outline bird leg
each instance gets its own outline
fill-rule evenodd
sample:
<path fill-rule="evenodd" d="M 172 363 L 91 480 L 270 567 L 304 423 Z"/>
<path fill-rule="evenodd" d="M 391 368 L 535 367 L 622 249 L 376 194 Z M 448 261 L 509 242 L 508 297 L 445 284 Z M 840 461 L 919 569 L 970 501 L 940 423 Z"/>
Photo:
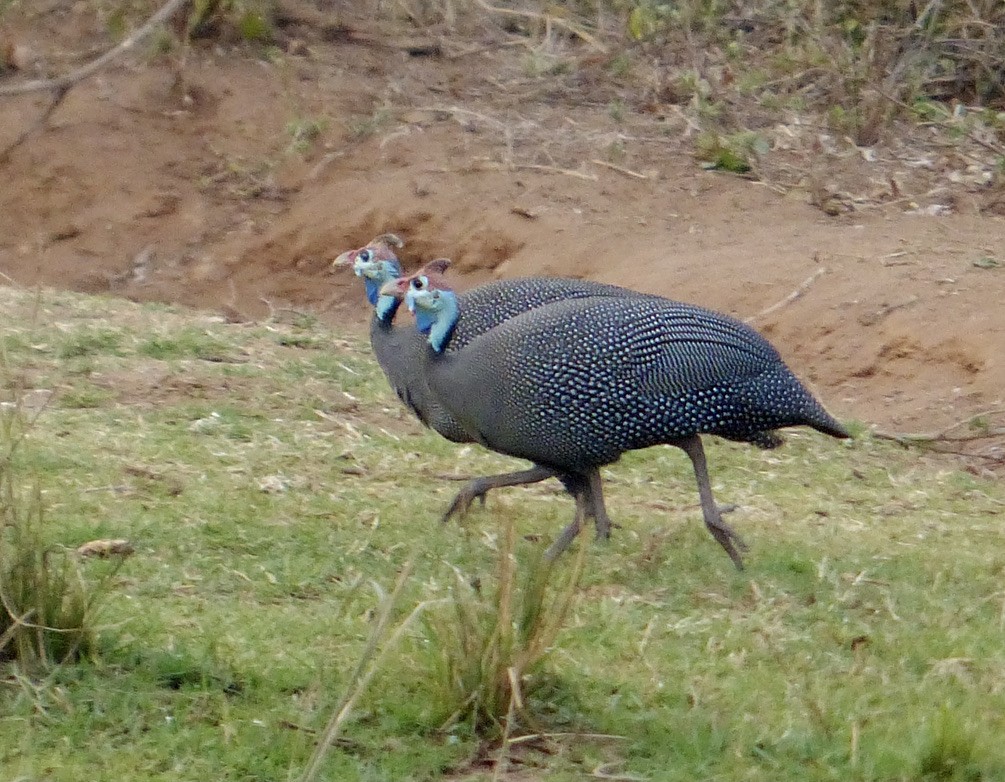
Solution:
<path fill-rule="evenodd" d="M 590 502 L 588 498 L 588 491 L 580 486 L 578 491 L 571 491 L 575 500 L 575 516 L 573 521 L 564 529 L 560 535 L 546 551 L 544 556 L 547 561 L 553 561 L 567 549 L 579 533 L 584 519 L 587 515 Z"/>
<path fill-rule="evenodd" d="M 595 468 L 587 473 L 588 482 L 585 488 L 586 499 L 585 515 L 594 519 L 597 540 L 606 540 L 610 538 L 612 523 L 607 513 L 604 499 L 602 482 L 599 469 Z"/>
<path fill-rule="evenodd" d="M 497 475 L 477 478 L 469 481 L 457 495 L 441 519 L 445 523 L 456 515 L 464 516 L 476 498 L 484 504 L 486 493 L 493 489 L 539 482 L 556 475 L 554 471 L 539 465 L 529 469 Z"/>
<path fill-rule="evenodd" d="M 722 520 L 721 511 L 716 504 L 712 493 L 703 446 L 699 436 L 694 435 L 671 443 L 683 449 L 691 460 L 698 486 L 705 525 L 714 538 L 726 551 L 739 571 L 743 569 L 743 562 L 738 549 L 747 551 L 747 546 L 733 529 Z"/>

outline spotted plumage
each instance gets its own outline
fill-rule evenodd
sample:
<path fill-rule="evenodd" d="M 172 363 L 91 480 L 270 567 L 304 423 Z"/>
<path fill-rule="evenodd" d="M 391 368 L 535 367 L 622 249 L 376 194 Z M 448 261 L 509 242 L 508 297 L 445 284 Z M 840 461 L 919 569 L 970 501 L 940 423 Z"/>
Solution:
<path fill-rule="evenodd" d="M 458 421 L 488 447 L 565 473 L 580 474 L 617 460 L 626 451 L 667 443 L 684 448 L 693 459 L 707 525 L 739 564 L 739 556 L 715 531 L 735 540 L 712 501 L 699 436 L 706 433 L 765 446 L 774 444 L 773 430 L 804 424 L 836 437 L 849 436 L 786 367 L 776 350 L 753 329 L 727 316 L 695 306 L 654 297 L 595 297 L 557 302 L 520 314 L 456 347 L 452 339 L 464 315 L 464 304 L 437 275 L 414 278 L 407 299 L 432 346 L 426 374 L 432 391 Z"/>
<path fill-rule="evenodd" d="M 403 279 L 401 265 L 393 249 L 403 244 L 394 234 L 384 234 L 362 248 L 344 253 L 334 263 L 339 266 L 352 266 L 357 276 L 363 279 L 368 300 L 374 309 L 370 332 L 371 345 L 378 363 L 398 397 L 421 422 L 451 441 L 459 443 L 473 442 L 475 438 L 440 402 L 427 383 L 424 372 L 425 339 L 412 327 L 395 325 L 397 310 L 407 288 L 407 283 L 396 290 L 393 282 Z M 459 295 L 464 304 L 464 316 L 456 323 L 454 344 L 459 348 L 482 333 L 523 312 L 568 298 L 592 296 L 638 296 L 642 294 L 614 286 L 560 278 L 526 278 L 493 282 Z M 471 502 L 493 488 L 539 481 L 556 475 L 554 471 L 536 466 L 529 470 L 477 479 L 459 493 L 446 513 L 447 517 L 467 509 Z M 606 533 L 607 522 L 601 493 L 595 491 L 589 498 L 589 515 L 596 517 L 599 529 Z M 571 492 L 585 491 L 586 480 L 557 475 Z M 427 264 L 428 269 L 442 273 L 449 262 L 442 259 Z"/>

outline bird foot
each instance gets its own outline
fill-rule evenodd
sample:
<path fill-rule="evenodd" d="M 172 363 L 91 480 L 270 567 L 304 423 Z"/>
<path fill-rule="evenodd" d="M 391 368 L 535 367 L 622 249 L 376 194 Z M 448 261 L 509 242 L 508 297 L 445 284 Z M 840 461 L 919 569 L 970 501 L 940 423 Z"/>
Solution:
<path fill-rule="evenodd" d="M 577 519 L 564 528 L 560 535 L 545 552 L 545 559 L 550 562 L 558 558 L 571 544 L 580 532 L 581 525 L 578 519 Z"/>
<path fill-rule="evenodd" d="M 606 513 L 601 513 L 593 515 L 596 539 L 604 541 L 609 540 L 612 528 L 619 525 L 614 525 L 609 518 Z"/>
<path fill-rule="evenodd" d="M 734 530 L 720 518 L 710 521 L 706 521 L 706 527 L 715 539 L 724 549 L 738 570 L 742 571 L 744 568 L 741 551 L 745 552 L 749 550 L 748 546 Z M 735 506 L 729 509 L 734 510 Z"/>
<path fill-rule="evenodd" d="M 491 487 L 486 485 L 480 478 L 468 482 L 460 492 L 456 495 L 451 504 L 443 515 L 442 522 L 447 523 L 455 516 L 463 517 L 467 514 L 475 500 L 480 501 L 481 506 L 485 507 L 486 496 Z"/>

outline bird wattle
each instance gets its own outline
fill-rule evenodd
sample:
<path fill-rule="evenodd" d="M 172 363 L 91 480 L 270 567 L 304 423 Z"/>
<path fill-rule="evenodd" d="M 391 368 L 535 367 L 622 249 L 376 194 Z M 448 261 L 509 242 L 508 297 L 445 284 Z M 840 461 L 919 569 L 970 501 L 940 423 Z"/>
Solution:
<path fill-rule="evenodd" d="M 415 306 L 414 310 L 417 328 L 421 333 L 428 334 L 428 342 L 436 353 L 444 353 L 451 338 L 460 314 L 456 297 L 454 292 L 443 290 L 439 298 L 439 306 L 432 310 L 419 305 Z"/>
<path fill-rule="evenodd" d="M 374 305 L 376 317 L 383 322 L 390 323 L 394 318 L 400 302 L 396 297 L 388 295 L 378 295 L 376 301 L 372 302 Z"/>
<path fill-rule="evenodd" d="M 421 334 L 429 335 L 437 322 L 437 317 L 436 313 L 422 307 L 416 306 L 410 306 L 409 309 L 414 313 L 417 329 Z"/>
<path fill-rule="evenodd" d="M 376 307 L 380 296 L 380 288 L 382 287 L 383 281 L 375 279 L 364 275 L 364 280 L 366 295 L 369 302 L 372 306 Z"/>

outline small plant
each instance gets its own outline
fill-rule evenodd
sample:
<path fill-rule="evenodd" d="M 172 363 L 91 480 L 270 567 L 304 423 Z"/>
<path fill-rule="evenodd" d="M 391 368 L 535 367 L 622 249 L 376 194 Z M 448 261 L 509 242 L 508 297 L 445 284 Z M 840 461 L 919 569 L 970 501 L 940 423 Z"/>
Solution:
<path fill-rule="evenodd" d="M 287 148 L 288 153 L 305 154 L 328 128 L 328 121 L 324 118 L 298 117 L 287 124 L 286 130 L 291 139 L 290 143 Z"/>
<path fill-rule="evenodd" d="M 632 75 L 633 67 L 633 60 L 628 52 L 619 52 L 608 64 L 607 69 L 612 76 L 616 78 L 627 78 Z"/>
<path fill-rule="evenodd" d="M 986 778 L 982 772 L 982 766 L 976 733 L 957 716 L 945 708 L 942 713 L 936 718 L 930 730 L 930 734 L 921 756 L 919 765 L 920 779 L 942 782 L 976 782 Z"/>
<path fill-rule="evenodd" d="M 623 162 L 627 154 L 627 150 L 624 142 L 620 140 L 617 140 L 610 143 L 606 148 L 606 157 L 609 162 L 618 163 Z"/>
<path fill-rule="evenodd" d="M 562 75 L 571 72 L 573 66 L 572 62 L 552 52 L 539 49 L 533 49 L 523 59 L 523 68 L 527 76 L 534 78 Z"/>
<path fill-rule="evenodd" d="M 526 698 L 533 693 L 536 673 L 552 648 L 568 616 L 581 577 L 586 547 L 582 545 L 571 567 L 562 573 L 557 562 L 547 561 L 540 552 L 521 563 L 517 562 L 515 526 L 508 522 L 499 548 L 494 586 L 455 570 L 450 602 L 440 610 L 428 613 L 423 617 L 432 678 L 445 718 L 441 726 L 444 730 L 464 724 L 476 735 L 500 734 L 511 729 L 514 716 L 527 717 Z"/>
<path fill-rule="evenodd" d="M 90 587 L 84 582 L 73 554 L 60 547 L 49 545 L 43 535 L 45 516 L 41 492 L 37 482 L 25 489 L 17 469 L 19 449 L 30 426 L 16 397 L 0 405 L 0 661 L 15 660 L 23 669 L 32 670 L 48 667 L 88 655 L 94 644 L 92 618 L 103 589 Z"/>
<path fill-rule="evenodd" d="M 368 117 L 357 117 L 349 121 L 348 126 L 348 133 L 351 139 L 358 141 L 363 140 L 377 133 L 384 127 L 388 125 L 392 116 L 391 111 L 387 108 L 382 107 L 376 110 L 373 114 Z"/>
<path fill-rule="evenodd" d="M 739 174 L 748 174 L 753 168 L 751 161 L 758 155 L 767 153 L 767 143 L 760 135 L 749 132 L 745 132 L 724 136 L 708 132 L 698 138 L 696 156 L 705 168 Z"/>
<path fill-rule="evenodd" d="M 188 36 L 194 38 L 213 38 L 226 36 L 228 32 L 235 33 L 241 40 L 258 43 L 269 43 L 274 37 L 274 12 L 273 3 L 262 0 L 194 0 L 187 24 Z"/>

